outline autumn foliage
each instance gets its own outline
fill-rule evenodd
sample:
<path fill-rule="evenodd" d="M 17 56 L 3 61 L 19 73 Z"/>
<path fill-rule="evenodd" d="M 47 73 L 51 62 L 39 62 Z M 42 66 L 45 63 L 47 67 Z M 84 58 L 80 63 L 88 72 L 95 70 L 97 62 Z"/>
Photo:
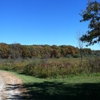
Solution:
<path fill-rule="evenodd" d="M 64 45 L 59 46 L 53 45 L 52 46 L 48 45 L 23 45 L 16 43 L 18 44 L 12 44 L 0 43 L 0 58 L 11 59 L 26 58 L 43 58 L 41 59 L 46 58 L 54 58 L 67 57 L 69 55 L 74 56 L 79 53 L 79 49 L 77 47 Z M 88 52 L 88 54 L 91 54 L 91 49 L 84 49 L 85 52 Z"/>

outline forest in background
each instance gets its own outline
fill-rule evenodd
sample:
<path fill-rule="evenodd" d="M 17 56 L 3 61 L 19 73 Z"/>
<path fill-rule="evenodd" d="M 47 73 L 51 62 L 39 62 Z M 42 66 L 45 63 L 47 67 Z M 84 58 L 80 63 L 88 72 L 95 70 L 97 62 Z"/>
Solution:
<path fill-rule="evenodd" d="M 22 59 L 27 58 L 43 58 L 41 59 L 46 58 L 55 58 L 68 57 L 72 57 L 76 58 L 80 57 L 80 54 L 86 56 L 84 55 L 89 55 L 98 54 L 96 53 L 100 52 L 99 50 L 94 51 L 94 50 L 89 49 L 91 48 L 80 48 L 69 45 L 61 45 L 59 46 L 55 45 L 49 46 L 51 45 L 22 45 L 18 43 L 12 44 L 0 43 L 0 58 L 3 59 L 1 58 L 6 59 L 13 59 L 24 58 Z"/>

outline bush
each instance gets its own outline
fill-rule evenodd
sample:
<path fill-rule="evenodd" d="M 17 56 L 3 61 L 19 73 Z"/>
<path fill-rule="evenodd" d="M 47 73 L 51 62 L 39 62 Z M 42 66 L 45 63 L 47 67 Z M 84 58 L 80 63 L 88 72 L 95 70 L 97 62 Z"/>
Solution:
<path fill-rule="evenodd" d="M 81 56 L 79 54 L 75 54 L 74 56 L 73 54 L 73 58 L 79 58 Z"/>
<path fill-rule="evenodd" d="M 78 61 L 80 59 L 78 59 L 77 58 L 77 62 L 73 61 L 76 59 L 73 60 L 73 58 L 69 59 L 71 60 L 71 62 L 69 61 L 67 62 L 66 60 L 67 58 L 63 60 L 61 58 L 59 59 L 51 59 L 53 60 L 48 59 L 48 61 L 44 59 L 35 59 L 25 60 L 27 59 L 21 60 L 4 60 L 0 61 L 0 69 L 14 71 L 21 73 L 22 73 L 33 76 L 43 78 L 54 77 L 67 75 L 72 74 L 86 73 L 99 72 L 100 72 L 100 59 L 96 57 L 97 58 L 90 58 L 83 60 L 82 64 L 80 66 L 80 61 Z"/>

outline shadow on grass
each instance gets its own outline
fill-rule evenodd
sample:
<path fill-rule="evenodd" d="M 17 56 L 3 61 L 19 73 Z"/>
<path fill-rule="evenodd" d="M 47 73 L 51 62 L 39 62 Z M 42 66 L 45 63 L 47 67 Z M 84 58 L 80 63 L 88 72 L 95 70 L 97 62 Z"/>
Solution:
<path fill-rule="evenodd" d="M 45 82 L 41 83 L 36 83 L 24 84 L 23 87 L 27 89 L 27 92 L 23 92 L 22 95 L 22 96 L 23 97 L 19 96 L 20 97 L 24 99 L 15 99 L 18 100 L 100 100 L 100 83 L 92 83 L 76 84 L 66 84 L 62 83 L 50 82 Z"/>

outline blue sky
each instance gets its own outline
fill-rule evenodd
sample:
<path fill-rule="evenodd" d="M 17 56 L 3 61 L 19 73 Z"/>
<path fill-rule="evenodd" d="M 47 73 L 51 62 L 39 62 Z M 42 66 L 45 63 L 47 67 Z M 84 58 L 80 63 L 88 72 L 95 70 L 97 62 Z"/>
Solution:
<path fill-rule="evenodd" d="M 0 0 L 0 42 L 8 43 L 9 44 L 14 43 L 18 43 L 22 44 L 31 45 L 35 44 L 40 45 L 48 44 L 49 45 L 71 45 L 77 47 L 78 45 L 76 37 L 77 37 L 77 34 L 82 33 L 86 33 L 86 32 L 88 28 L 88 23 L 86 22 L 79 23 L 82 18 L 79 14 L 83 8 L 83 11 L 86 7 L 87 1 L 89 0 Z M 98 44 L 91 47 L 91 46 L 88 48 L 95 49 L 99 49 L 100 47 Z"/>

